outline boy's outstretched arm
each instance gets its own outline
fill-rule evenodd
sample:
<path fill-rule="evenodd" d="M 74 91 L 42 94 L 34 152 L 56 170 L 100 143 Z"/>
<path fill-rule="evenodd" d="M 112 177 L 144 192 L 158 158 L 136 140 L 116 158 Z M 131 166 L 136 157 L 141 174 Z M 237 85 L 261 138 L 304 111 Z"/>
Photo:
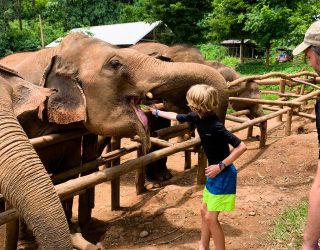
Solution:
<path fill-rule="evenodd" d="M 161 110 L 150 107 L 149 108 L 149 109 L 152 113 L 154 115 L 158 117 L 158 116 L 166 119 L 176 121 L 177 119 L 176 120 L 177 113 L 173 112 L 161 111 Z"/>

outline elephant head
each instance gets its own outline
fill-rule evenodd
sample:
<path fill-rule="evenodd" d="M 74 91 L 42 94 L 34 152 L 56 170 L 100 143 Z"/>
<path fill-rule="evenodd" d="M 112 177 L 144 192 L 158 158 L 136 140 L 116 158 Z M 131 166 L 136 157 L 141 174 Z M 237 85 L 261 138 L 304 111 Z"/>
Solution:
<path fill-rule="evenodd" d="M 26 111 L 35 109 L 42 105 L 48 96 L 54 94 L 53 90 L 41 88 L 25 81 L 13 71 L 5 68 L 0 65 L 0 154 L 0 191 L 4 196 L 17 210 L 20 216 L 24 219 L 31 230 L 33 231 L 39 245 L 40 249 L 72 249 L 71 240 L 67 222 L 59 198 L 56 193 L 53 185 L 45 169 L 18 121 L 16 116 Z M 31 100 L 29 96 L 33 97 Z"/>

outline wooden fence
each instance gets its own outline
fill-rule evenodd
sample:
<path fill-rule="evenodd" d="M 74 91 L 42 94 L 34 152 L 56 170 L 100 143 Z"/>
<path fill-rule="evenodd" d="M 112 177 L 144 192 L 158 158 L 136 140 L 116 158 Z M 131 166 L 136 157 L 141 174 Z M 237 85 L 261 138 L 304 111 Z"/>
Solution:
<path fill-rule="evenodd" d="M 50 176 L 54 182 L 61 181 L 82 173 L 94 172 L 87 175 L 76 178 L 55 186 L 57 193 L 62 200 L 78 195 L 84 194 L 87 190 L 97 185 L 106 181 L 111 181 L 111 209 L 116 209 L 120 207 L 120 176 L 136 170 L 136 193 L 139 194 L 144 191 L 144 183 L 145 177 L 143 167 L 152 162 L 181 151 L 185 151 L 186 160 L 185 169 L 191 167 L 191 162 L 190 152 L 198 152 L 198 161 L 197 184 L 205 184 L 205 175 L 204 173 L 207 162 L 203 149 L 199 147 L 200 143 L 199 137 L 192 138 L 182 142 L 176 143 L 169 142 L 169 139 L 191 132 L 192 128 L 187 124 L 180 124 L 172 127 L 162 129 L 155 132 L 156 137 L 151 137 L 151 143 L 161 148 L 161 149 L 145 155 L 141 154 L 141 145 L 137 136 L 130 146 L 121 147 L 120 138 L 113 138 L 109 146 L 110 152 L 104 153 L 98 158 L 87 162 L 82 165 L 59 174 Z M 286 114 L 286 121 L 285 136 L 290 135 L 291 131 L 292 116 L 298 116 L 310 119 L 315 121 L 315 116 L 301 111 L 303 106 L 310 100 L 313 99 L 320 94 L 320 89 L 316 84 L 320 82 L 320 78 L 314 74 L 307 72 L 301 72 L 294 75 L 285 75 L 281 73 L 276 73 L 259 76 L 241 78 L 229 83 L 229 88 L 246 81 L 255 81 L 261 85 L 279 85 L 278 91 L 260 91 L 264 93 L 278 95 L 278 100 L 267 100 L 234 97 L 230 97 L 230 102 L 243 102 L 255 104 L 261 104 L 264 110 L 268 110 L 268 114 L 251 120 L 243 116 L 249 114 L 249 110 L 243 110 L 226 115 L 226 119 L 239 124 L 227 128 L 232 132 L 236 132 L 244 129 L 248 129 L 248 136 L 252 133 L 253 126 L 259 126 L 261 135 L 260 138 L 260 148 L 266 144 L 267 136 L 267 120 L 277 117 L 281 122 L 283 114 Z M 29 140 L 35 148 L 39 148 L 69 140 L 90 134 L 82 131 L 71 132 L 73 133 L 49 135 Z M 7 203 L 7 210 L 0 214 L 0 225 L 6 224 L 10 231 L 6 235 L 6 250 L 10 250 L 10 245 L 14 245 L 13 241 L 16 240 L 17 228 L 11 225 L 18 217 L 16 210 Z M 138 157 L 120 164 L 120 158 L 124 155 L 136 151 Z M 105 165 L 112 166 L 101 170 L 95 171 L 100 165 Z M 0 194 L 0 202 L 4 202 L 4 197 Z M 84 202 L 78 206 L 88 206 Z M 272 78 L 276 76 L 281 78 Z"/>

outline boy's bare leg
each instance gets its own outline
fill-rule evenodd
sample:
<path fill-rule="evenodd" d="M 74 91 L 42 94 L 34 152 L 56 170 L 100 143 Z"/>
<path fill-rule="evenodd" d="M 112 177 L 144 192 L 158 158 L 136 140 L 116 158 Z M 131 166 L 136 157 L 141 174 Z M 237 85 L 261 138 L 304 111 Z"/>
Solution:
<path fill-rule="evenodd" d="M 208 212 L 206 204 L 203 203 L 200 210 L 201 216 L 201 238 L 199 244 L 199 250 L 207 250 L 209 249 L 210 237 L 210 230 L 206 220 L 206 215 Z"/>
<path fill-rule="evenodd" d="M 217 250 L 225 250 L 225 238 L 224 233 L 221 226 L 219 221 L 218 218 L 220 212 L 216 212 L 208 211 L 206 216 L 206 220 L 209 226 L 209 229 L 214 242 L 215 248 Z"/>

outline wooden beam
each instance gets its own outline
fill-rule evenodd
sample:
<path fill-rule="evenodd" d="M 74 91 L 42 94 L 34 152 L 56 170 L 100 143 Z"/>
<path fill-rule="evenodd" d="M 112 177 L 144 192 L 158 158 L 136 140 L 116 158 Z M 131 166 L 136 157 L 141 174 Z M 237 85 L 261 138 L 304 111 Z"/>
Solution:
<path fill-rule="evenodd" d="M 235 101 L 237 102 L 241 102 L 257 104 L 266 104 L 280 106 L 288 106 L 292 107 L 299 106 L 303 104 L 303 102 L 299 102 L 295 100 L 291 101 L 287 101 L 269 100 L 255 99 L 247 98 L 233 97 L 229 97 L 229 102 Z"/>

